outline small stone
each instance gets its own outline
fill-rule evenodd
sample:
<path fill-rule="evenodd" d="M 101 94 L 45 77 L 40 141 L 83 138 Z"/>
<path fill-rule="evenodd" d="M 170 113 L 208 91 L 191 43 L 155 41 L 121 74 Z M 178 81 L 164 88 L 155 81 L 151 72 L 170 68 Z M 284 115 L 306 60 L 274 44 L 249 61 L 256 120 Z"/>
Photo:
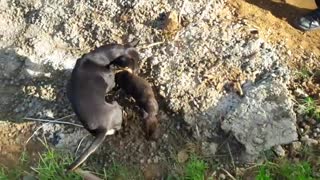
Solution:
<path fill-rule="evenodd" d="M 179 163 L 183 163 L 187 161 L 189 157 L 188 153 L 184 150 L 183 150 L 179 152 L 178 155 L 178 161 Z"/>
<path fill-rule="evenodd" d="M 319 133 L 320 133 L 320 128 L 316 128 L 314 131 L 314 132 Z"/>
<path fill-rule="evenodd" d="M 226 175 L 222 174 L 220 174 L 219 177 L 219 179 L 223 180 L 226 179 Z"/>
<path fill-rule="evenodd" d="M 299 150 L 300 149 L 302 144 L 300 143 L 302 142 L 296 141 L 298 142 L 294 142 L 293 141 L 292 146 L 294 150 Z"/>
<path fill-rule="evenodd" d="M 159 157 L 157 155 L 154 159 L 154 163 L 156 163 L 156 165 L 159 161 Z"/>
<path fill-rule="evenodd" d="M 315 138 L 319 135 L 315 132 L 312 134 L 314 138 Z"/>
<path fill-rule="evenodd" d="M 265 141 L 263 139 L 256 137 L 253 139 L 253 142 L 256 144 L 261 144 Z"/>
<path fill-rule="evenodd" d="M 142 158 L 140 161 L 141 164 L 144 164 L 145 162 L 144 158 L 143 160 Z"/>
<path fill-rule="evenodd" d="M 317 145 L 318 143 L 318 141 L 314 139 L 312 139 L 308 137 L 309 138 L 303 137 L 301 139 L 302 143 L 303 142 L 309 146 Z"/>
<path fill-rule="evenodd" d="M 308 121 L 311 125 L 315 125 L 317 122 L 315 119 L 311 118 L 309 118 Z"/>
<path fill-rule="evenodd" d="M 298 88 L 294 91 L 295 96 L 301 97 L 305 98 L 308 97 L 308 93 L 307 95 L 302 89 Z"/>
<path fill-rule="evenodd" d="M 216 143 L 210 143 L 209 148 L 211 154 L 214 155 L 216 153 L 218 146 Z"/>
<path fill-rule="evenodd" d="M 284 157 L 285 155 L 285 151 L 282 147 L 281 145 L 277 145 L 276 147 L 275 145 L 273 149 L 276 154 L 280 157 Z"/>
<path fill-rule="evenodd" d="M 304 139 L 302 138 L 307 139 L 309 138 L 309 135 L 305 135 L 300 139 Z"/>
<path fill-rule="evenodd" d="M 151 142 L 151 145 L 152 149 L 156 149 L 156 142 Z"/>
<path fill-rule="evenodd" d="M 150 160 L 149 158 L 147 161 L 148 164 L 151 164 L 152 162 L 151 158 Z"/>
<path fill-rule="evenodd" d="M 310 126 L 309 125 L 305 125 L 304 128 L 305 130 L 309 130 L 310 128 Z"/>
<path fill-rule="evenodd" d="M 304 133 L 304 129 L 303 128 L 299 128 L 300 133 Z"/>

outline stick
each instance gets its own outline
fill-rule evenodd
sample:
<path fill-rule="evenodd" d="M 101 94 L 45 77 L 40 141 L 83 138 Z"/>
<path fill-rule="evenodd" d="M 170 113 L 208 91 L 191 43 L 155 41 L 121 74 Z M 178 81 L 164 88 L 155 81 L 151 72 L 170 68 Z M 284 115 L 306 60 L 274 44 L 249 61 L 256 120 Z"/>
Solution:
<path fill-rule="evenodd" d="M 232 165 L 235 171 L 236 168 L 234 160 L 232 154 L 229 144 L 228 142 L 227 145 L 228 150 L 232 163 Z"/>
<path fill-rule="evenodd" d="M 37 128 L 34 132 L 27 140 L 25 144 L 25 147 L 28 143 L 35 135 L 42 127 L 43 129 L 44 124 L 41 125 L 41 126 Z"/>
<path fill-rule="evenodd" d="M 35 130 L 33 134 L 28 138 L 25 144 L 25 147 L 28 143 L 35 135 L 41 128 L 43 128 L 44 125 L 49 123 L 44 123 L 46 124 L 43 124 Z M 66 118 L 74 116 L 76 114 L 70 114 L 72 115 L 68 115 L 61 118 L 56 119 L 55 121 L 60 121 L 58 120 L 66 119 Z"/>
<path fill-rule="evenodd" d="M 243 96 L 243 91 L 239 82 L 236 82 L 236 85 L 239 91 L 240 96 Z"/>
<path fill-rule="evenodd" d="M 88 134 L 84 136 L 80 141 L 77 147 L 75 154 L 77 154 L 78 151 L 83 141 L 88 135 Z"/>
<path fill-rule="evenodd" d="M 81 169 L 76 169 L 75 172 L 80 175 L 80 176 L 84 178 L 84 180 L 103 180 L 100 178 L 88 171 L 84 171 Z"/>
<path fill-rule="evenodd" d="M 164 41 L 158 41 L 160 42 L 151 43 L 153 44 L 145 45 L 137 48 L 142 49 L 146 49 L 154 46 L 159 45 L 164 43 Z"/>
<path fill-rule="evenodd" d="M 82 125 L 69 122 L 54 120 L 39 119 L 35 118 L 31 118 L 25 117 L 26 118 L 22 118 L 26 120 L 37 121 L 50 123 L 63 124 L 72 125 L 74 126 L 83 128 L 83 127 Z"/>
<path fill-rule="evenodd" d="M 220 169 L 225 172 L 232 180 L 236 180 L 237 179 L 228 172 L 228 171 L 223 168 Z"/>

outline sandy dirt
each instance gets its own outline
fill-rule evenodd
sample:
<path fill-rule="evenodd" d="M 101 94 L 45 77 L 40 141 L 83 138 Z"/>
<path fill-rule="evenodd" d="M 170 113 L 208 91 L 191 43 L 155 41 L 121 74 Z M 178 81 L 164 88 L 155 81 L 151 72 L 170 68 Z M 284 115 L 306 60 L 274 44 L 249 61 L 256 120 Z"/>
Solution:
<path fill-rule="evenodd" d="M 272 43 L 277 43 L 281 42 L 287 45 L 292 51 L 299 55 L 304 51 L 318 55 L 320 55 L 320 31 L 307 32 L 303 32 L 293 27 L 295 19 L 316 8 L 315 3 L 311 0 L 242 0 L 236 0 L 234 1 L 229 1 L 230 5 L 237 9 L 236 13 L 238 17 L 246 18 L 253 26 L 253 27 L 257 28 L 264 39 Z"/>

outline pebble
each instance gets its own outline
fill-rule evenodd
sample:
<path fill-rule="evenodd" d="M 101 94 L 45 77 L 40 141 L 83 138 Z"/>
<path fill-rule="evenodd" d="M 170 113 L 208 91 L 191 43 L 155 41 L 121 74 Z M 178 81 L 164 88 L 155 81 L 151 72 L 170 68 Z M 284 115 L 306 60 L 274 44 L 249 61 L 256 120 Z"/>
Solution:
<path fill-rule="evenodd" d="M 316 120 L 312 118 L 308 118 L 308 122 L 312 125 L 314 125 L 318 122 Z"/>
<path fill-rule="evenodd" d="M 226 179 L 226 175 L 224 174 L 220 174 L 219 177 L 219 179 L 223 180 Z"/>
<path fill-rule="evenodd" d="M 319 133 L 320 133 L 320 128 L 316 128 L 314 131 L 314 132 Z"/>
<path fill-rule="evenodd" d="M 285 155 L 285 151 L 282 147 L 281 145 L 277 145 L 276 147 L 275 145 L 273 149 L 276 154 L 280 157 L 284 157 Z"/>
<path fill-rule="evenodd" d="M 211 154 L 214 155 L 216 153 L 218 146 L 216 143 L 210 143 L 209 148 Z"/>
<path fill-rule="evenodd" d="M 303 128 L 299 128 L 300 133 L 304 133 L 304 129 Z"/>
<path fill-rule="evenodd" d="M 312 139 L 308 137 L 309 138 L 303 137 L 301 139 L 302 143 L 303 142 L 309 146 L 317 145 L 318 143 L 318 141 L 314 139 Z"/>
<path fill-rule="evenodd" d="M 261 144 L 265 141 L 262 139 L 257 137 L 256 136 L 253 140 L 254 143 L 259 144 Z"/>
<path fill-rule="evenodd" d="M 154 163 L 156 163 L 156 165 L 159 161 L 159 157 L 157 155 L 154 159 Z"/>
<path fill-rule="evenodd" d="M 315 132 L 312 134 L 314 138 L 318 137 L 318 134 Z"/>
<path fill-rule="evenodd" d="M 305 130 L 309 130 L 310 128 L 310 126 L 309 125 L 305 125 L 304 128 Z"/>

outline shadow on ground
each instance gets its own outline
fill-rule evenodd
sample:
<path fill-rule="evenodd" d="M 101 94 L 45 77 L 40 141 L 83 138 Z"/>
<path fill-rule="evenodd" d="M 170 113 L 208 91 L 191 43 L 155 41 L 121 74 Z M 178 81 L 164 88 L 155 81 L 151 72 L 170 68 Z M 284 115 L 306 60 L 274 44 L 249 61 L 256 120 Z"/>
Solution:
<path fill-rule="evenodd" d="M 268 11 L 269 11 L 275 16 L 279 18 L 287 21 L 291 26 L 295 26 L 294 24 L 297 18 L 304 15 L 310 11 L 309 9 L 301 8 L 294 6 L 285 2 L 285 0 L 283 1 L 276 2 L 272 0 L 246 0 L 246 2 L 257 6 Z"/>

